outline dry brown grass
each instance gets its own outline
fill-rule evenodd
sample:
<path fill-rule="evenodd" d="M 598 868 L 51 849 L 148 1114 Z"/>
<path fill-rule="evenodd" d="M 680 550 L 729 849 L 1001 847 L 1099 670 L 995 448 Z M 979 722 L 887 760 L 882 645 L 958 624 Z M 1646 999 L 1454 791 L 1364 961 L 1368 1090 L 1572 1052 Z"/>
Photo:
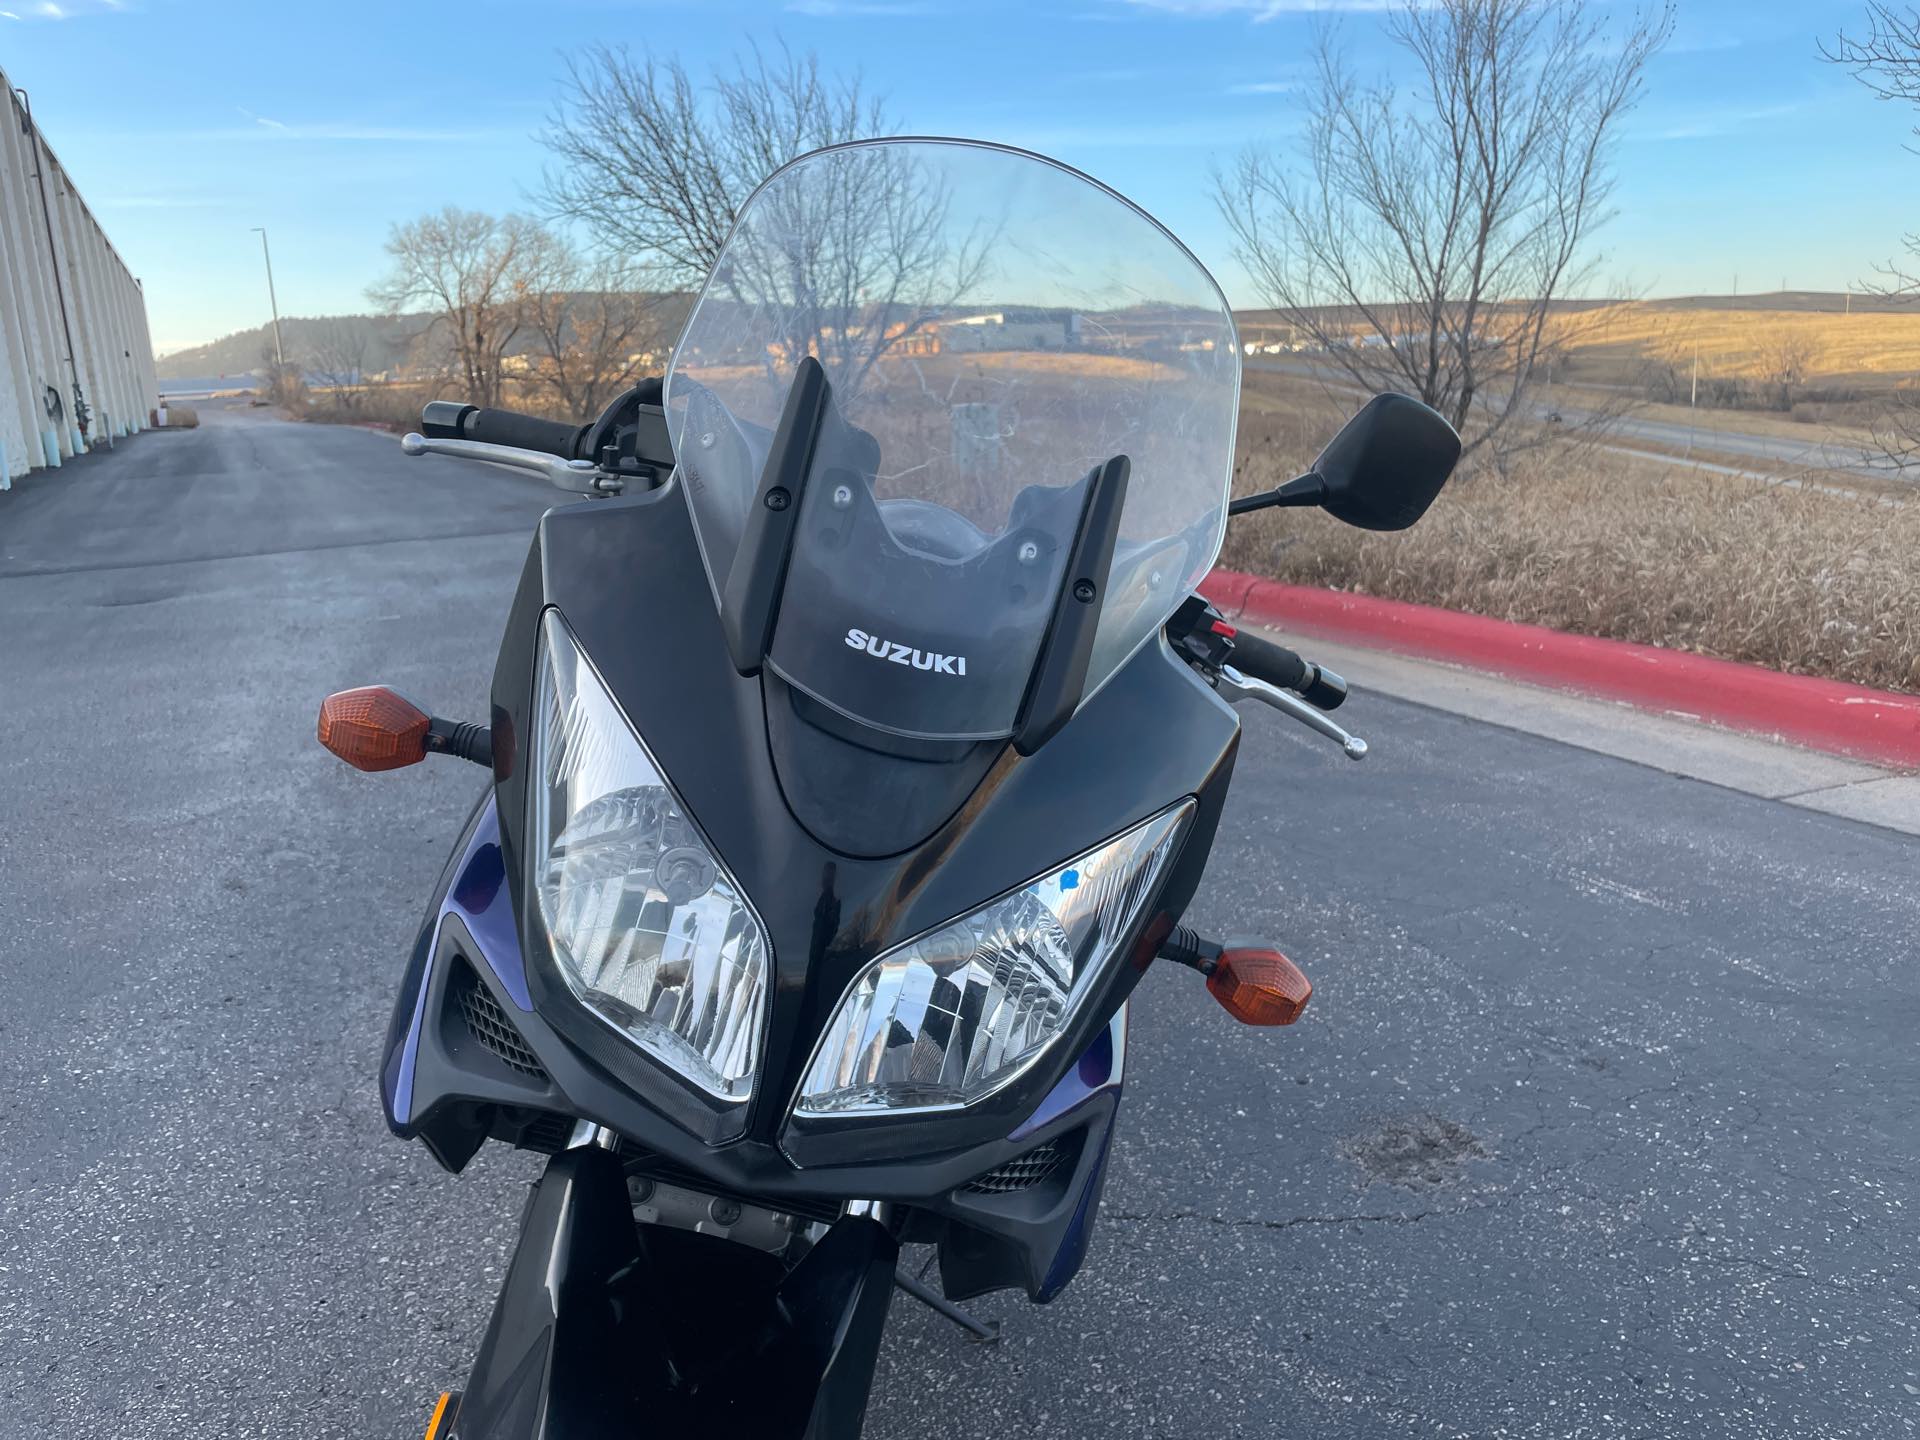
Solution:
<path fill-rule="evenodd" d="M 1268 511 L 1241 518 L 1231 527 L 1221 564 L 1287 581 L 1442 606 L 1584 634 L 1643 642 L 1884 688 L 1920 691 L 1920 506 L 1780 486 L 1564 446 L 1532 452 L 1503 473 L 1488 469 L 1456 478 L 1418 527 L 1392 536 L 1353 530 L 1316 512 Z M 1279 482 L 1311 458 L 1312 447 L 1289 453 L 1276 446 L 1247 455 L 1237 488 L 1243 494 Z"/>
<path fill-rule="evenodd" d="M 1805 382 L 1818 385 L 1840 382 L 1883 384 L 1920 373 L 1920 315 L 1864 311 L 1850 315 L 1786 310 L 1678 309 L 1653 302 L 1614 305 L 1570 315 L 1563 321 L 1576 375 L 1602 379 L 1626 379 L 1649 359 L 1688 369 L 1697 351 L 1701 376 L 1750 381 L 1767 380 L 1775 365 L 1778 351 L 1789 337 L 1803 348 L 1812 362 Z"/>

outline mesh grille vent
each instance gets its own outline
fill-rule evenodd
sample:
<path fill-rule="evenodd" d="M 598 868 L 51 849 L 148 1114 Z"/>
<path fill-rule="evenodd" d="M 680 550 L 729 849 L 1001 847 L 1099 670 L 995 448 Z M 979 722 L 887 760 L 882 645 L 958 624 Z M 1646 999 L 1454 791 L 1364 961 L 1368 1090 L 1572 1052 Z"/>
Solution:
<path fill-rule="evenodd" d="M 461 964 L 452 978 L 455 999 L 467 1027 L 476 1040 L 515 1072 L 543 1083 L 549 1082 L 550 1077 L 492 994 L 478 979 L 469 966 Z"/>
<path fill-rule="evenodd" d="M 976 1178 L 963 1188 L 969 1193 L 994 1195 L 1023 1191 L 1043 1183 L 1059 1166 L 1065 1157 L 1055 1144 L 1048 1142 Z"/>

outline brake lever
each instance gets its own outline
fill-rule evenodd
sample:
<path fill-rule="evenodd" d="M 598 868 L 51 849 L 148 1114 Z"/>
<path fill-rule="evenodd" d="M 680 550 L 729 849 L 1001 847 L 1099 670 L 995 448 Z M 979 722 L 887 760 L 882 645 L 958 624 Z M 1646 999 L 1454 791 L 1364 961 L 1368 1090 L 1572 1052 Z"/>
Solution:
<path fill-rule="evenodd" d="M 1257 700 L 1288 715 L 1340 744 L 1347 757 L 1356 761 L 1364 758 L 1370 748 L 1365 740 L 1350 733 L 1326 714 L 1302 698 L 1263 681 L 1248 677 L 1230 665 L 1222 665 L 1215 687 L 1230 704 L 1246 699 Z"/>
<path fill-rule="evenodd" d="M 432 454 L 487 461 L 533 472 L 558 488 L 572 492 L 608 496 L 623 493 L 624 479 L 601 472 L 592 461 L 567 459 L 537 451 L 461 439 L 430 437 L 410 432 L 400 440 L 403 454 L 413 456 Z"/>

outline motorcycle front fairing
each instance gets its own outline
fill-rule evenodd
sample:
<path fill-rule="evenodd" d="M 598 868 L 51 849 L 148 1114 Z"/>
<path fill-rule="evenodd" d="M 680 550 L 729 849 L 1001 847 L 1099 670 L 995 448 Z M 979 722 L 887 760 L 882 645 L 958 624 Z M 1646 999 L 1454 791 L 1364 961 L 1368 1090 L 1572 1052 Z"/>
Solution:
<path fill-rule="evenodd" d="M 1087 176 L 1004 147 L 908 139 L 830 147 L 779 169 L 747 201 L 681 336 L 661 396 L 677 468 L 661 490 L 548 512 L 537 529 L 499 650 L 488 735 L 495 785 L 472 818 L 416 947 L 382 1071 L 389 1122 L 457 1170 L 489 1136 L 552 1154 L 455 1424 L 462 1438 L 660 1431 L 776 1436 L 856 1434 L 901 1243 L 935 1244 L 948 1298 L 1013 1287 L 1044 1303 L 1071 1281 L 1085 1255 L 1102 1189 L 1125 1062 L 1127 1000 L 1192 897 L 1213 840 L 1240 734 L 1234 712 L 1168 646 L 1162 627 L 1211 564 L 1224 529 L 1238 395 L 1239 345 L 1219 286 L 1168 232 Z M 671 1190 L 680 1209 L 637 1224 L 634 1205 Z"/>
<path fill-rule="evenodd" d="M 641 1154 L 725 1193 L 808 1214 L 856 1196 L 913 1205 L 918 1238 L 941 1241 L 950 1294 L 1017 1285 L 1035 1299 L 1051 1298 L 1071 1277 L 1086 1242 L 1111 1130 L 1124 1054 L 1124 1000 L 1192 894 L 1209 849 L 1239 736 L 1236 716 L 1159 643 L 1142 648 L 1052 741 L 1027 758 L 1001 745 L 969 794 L 939 769 L 968 761 L 915 760 L 868 750 L 800 721 L 814 774 L 865 776 L 845 800 L 895 824 L 899 793 L 958 793 L 924 842 L 893 856 L 856 857 L 825 845 L 794 818 L 770 737 L 793 698 L 774 676 L 740 677 L 728 661 L 717 615 L 699 597 L 704 580 L 678 488 L 552 511 L 542 520 L 510 615 L 494 683 L 494 791 L 475 813 L 417 944 L 382 1068 L 389 1123 L 457 1170 L 488 1135 L 550 1151 L 562 1147 L 573 1116 L 609 1126 Z M 541 614 L 556 607 L 767 924 L 775 973 L 759 1080 L 741 1138 L 715 1147 L 673 1117 L 677 1080 L 583 1009 L 561 981 L 528 889 L 525 851 L 535 662 Z M 1026 881 L 1188 795 L 1195 811 L 1127 955 L 1113 958 L 1058 1040 L 1015 1083 L 965 1110 L 795 1122 L 788 1111 L 821 1028 L 851 979 L 876 955 Z M 1025 1190 L 974 1183 L 1050 1143 L 1057 1162 L 1043 1182 Z M 525 1055 L 476 1040 L 472 1015 L 484 1026 L 505 1018 Z"/>

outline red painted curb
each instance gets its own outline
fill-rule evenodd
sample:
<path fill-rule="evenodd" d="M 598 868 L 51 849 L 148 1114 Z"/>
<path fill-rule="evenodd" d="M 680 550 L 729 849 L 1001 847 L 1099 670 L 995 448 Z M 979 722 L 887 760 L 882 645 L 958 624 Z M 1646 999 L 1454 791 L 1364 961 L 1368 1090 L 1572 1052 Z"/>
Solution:
<path fill-rule="evenodd" d="M 1263 626 L 1464 665 L 1558 688 L 1568 689 L 1900 768 L 1920 768 L 1920 698 L 1640 644 L 1578 635 L 1417 604 L 1275 582 L 1233 571 L 1215 570 L 1199 588 L 1224 614 Z"/>

